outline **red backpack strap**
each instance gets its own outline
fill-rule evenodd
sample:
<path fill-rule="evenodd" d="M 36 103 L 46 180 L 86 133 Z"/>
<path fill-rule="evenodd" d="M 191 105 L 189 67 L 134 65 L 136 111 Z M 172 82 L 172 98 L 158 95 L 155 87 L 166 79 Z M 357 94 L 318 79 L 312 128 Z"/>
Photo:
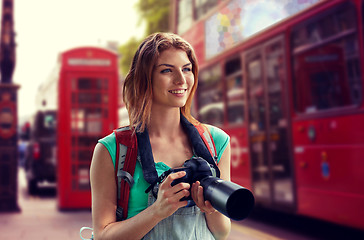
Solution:
<path fill-rule="evenodd" d="M 198 131 L 203 141 L 207 147 L 215 162 L 217 165 L 217 154 L 215 145 L 211 134 L 207 127 L 200 123 L 196 125 L 195 126 L 195 127 Z"/>
<path fill-rule="evenodd" d="M 117 200 L 118 204 L 117 215 L 117 221 L 126 219 L 128 211 L 128 204 L 130 189 L 134 183 L 133 176 L 136 164 L 137 158 L 137 143 L 136 134 L 133 134 L 133 131 L 128 127 L 125 127 L 114 130 L 116 141 L 116 153 L 115 174 L 115 179 L 116 177 L 118 191 L 117 192 Z"/>

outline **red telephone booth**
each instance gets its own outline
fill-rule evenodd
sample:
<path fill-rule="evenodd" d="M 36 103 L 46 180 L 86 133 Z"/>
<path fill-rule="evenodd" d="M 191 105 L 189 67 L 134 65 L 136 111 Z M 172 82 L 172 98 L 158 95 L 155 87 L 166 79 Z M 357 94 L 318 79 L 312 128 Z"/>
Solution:
<path fill-rule="evenodd" d="M 57 154 L 58 164 L 57 168 L 58 182 L 58 209 L 91 208 L 91 199 L 89 171 L 93 150 L 97 140 L 110 133 L 113 129 L 117 127 L 118 89 L 118 72 L 117 55 L 109 51 L 100 48 L 90 47 L 72 49 L 61 54 L 59 59 L 60 67 L 60 71 L 58 85 L 58 109 Z"/>

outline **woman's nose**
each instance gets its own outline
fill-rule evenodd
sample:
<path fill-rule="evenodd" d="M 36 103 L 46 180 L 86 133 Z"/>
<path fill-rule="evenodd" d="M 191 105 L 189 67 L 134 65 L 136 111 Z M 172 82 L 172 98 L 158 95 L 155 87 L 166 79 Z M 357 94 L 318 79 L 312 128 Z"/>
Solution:
<path fill-rule="evenodd" d="M 182 71 L 180 71 L 176 73 L 174 77 L 174 83 L 177 84 L 182 84 L 186 83 L 186 77 Z"/>

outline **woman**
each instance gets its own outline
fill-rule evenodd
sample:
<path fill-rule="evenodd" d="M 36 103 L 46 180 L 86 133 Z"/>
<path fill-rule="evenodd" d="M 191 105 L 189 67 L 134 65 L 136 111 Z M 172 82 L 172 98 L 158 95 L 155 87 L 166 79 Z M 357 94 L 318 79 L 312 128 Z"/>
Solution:
<path fill-rule="evenodd" d="M 116 198 L 117 189 L 114 176 L 115 158 L 115 135 L 111 134 L 99 141 L 95 148 L 91 166 L 92 214 L 95 239 L 172 239 L 226 239 L 230 231 L 231 224 L 230 219 L 215 210 L 210 203 L 203 198 L 203 189 L 199 182 L 191 185 L 183 182 L 171 187 L 173 180 L 183 177 L 186 173 L 182 171 L 170 174 L 159 186 L 157 200 L 143 191 L 150 185 L 146 182 L 143 172 L 143 160 L 137 163 L 133 177 L 135 182 L 130 191 L 128 218 L 120 222 L 116 221 L 115 212 L 117 207 Z M 159 175 L 168 169 L 182 166 L 184 162 L 194 156 L 194 149 L 182 121 L 187 120 L 195 125 L 199 123 L 190 115 L 190 109 L 193 96 L 197 86 L 198 67 L 196 58 L 191 45 L 175 34 L 169 33 L 157 33 L 147 37 L 142 43 L 136 53 L 123 87 L 123 97 L 129 113 L 130 127 L 134 129 L 136 134 L 145 133 L 149 136 L 150 148 L 153 168 Z M 220 178 L 230 181 L 230 150 L 229 137 L 221 130 L 215 127 L 207 126 L 214 140 L 218 154 L 217 165 L 221 173 Z M 196 205 L 192 207 L 185 207 L 188 203 L 179 199 L 191 195 Z"/>

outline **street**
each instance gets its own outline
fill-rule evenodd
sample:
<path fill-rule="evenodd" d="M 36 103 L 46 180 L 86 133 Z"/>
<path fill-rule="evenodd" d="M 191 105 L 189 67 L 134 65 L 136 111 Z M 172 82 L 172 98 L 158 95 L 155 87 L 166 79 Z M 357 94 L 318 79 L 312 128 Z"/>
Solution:
<path fill-rule="evenodd" d="M 80 227 L 86 226 L 91 227 L 91 212 L 88 210 L 84 211 L 60 212 L 57 208 L 55 189 L 50 187 L 43 187 L 40 192 L 39 196 L 31 196 L 27 193 L 25 177 L 23 169 L 20 169 L 18 173 L 18 202 L 21 212 L 17 213 L 0 213 L 0 239 L 5 240 L 25 239 L 28 240 L 40 240 L 75 239 L 80 239 L 79 234 Z M 90 233 L 86 231 L 84 237 L 90 237 Z"/>
<path fill-rule="evenodd" d="M 18 172 L 18 204 L 21 210 L 19 213 L 0 213 L 0 240 L 7 240 L 21 239 L 30 240 L 35 240 L 80 239 L 79 232 L 81 227 L 92 227 L 91 210 L 73 211 L 60 211 L 57 209 L 56 192 L 54 186 L 42 186 L 37 196 L 32 196 L 28 194 L 24 171 L 21 167 Z M 233 223 L 231 233 L 228 240 L 248 239 L 278 239 L 271 235 L 245 227 L 241 224 Z M 83 232 L 83 238 L 90 238 L 92 232 L 88 230 Z"/>
<path fill-rule="evenodd" d="M 42 186 L 37 196 L 30 196 L 27 191 L 24 170 L 19 168 L 18 177 L 18 203 L 21 211 L 17 213 L 0 213 L 0 240 L 13 240 L 17 239 L 34 240 L 80 239 L 79 232 L 81 227 L 92 227 L 91 210 L 69 211 L 60 211 L 57 209 L 56 192 L 54 186 Z M 364 239 L 364 233 L 360 231 L 349 229 L 323 222 L 319 222 L 309 219 L 297 218 L 289 215 L 261 212 L 257 211 L 245 220 L 238 222 L 232 222 L 232 230 L 227 240 L 238 240 L 242 239 L 253 240 L 259 240 L 263 239 L 267 240 L 288 239 L 300 240 L 317 239 L 346 239 Z M 90 238 L 91 234 L 90 229 L 83 232 L 83 238 Z"/>

